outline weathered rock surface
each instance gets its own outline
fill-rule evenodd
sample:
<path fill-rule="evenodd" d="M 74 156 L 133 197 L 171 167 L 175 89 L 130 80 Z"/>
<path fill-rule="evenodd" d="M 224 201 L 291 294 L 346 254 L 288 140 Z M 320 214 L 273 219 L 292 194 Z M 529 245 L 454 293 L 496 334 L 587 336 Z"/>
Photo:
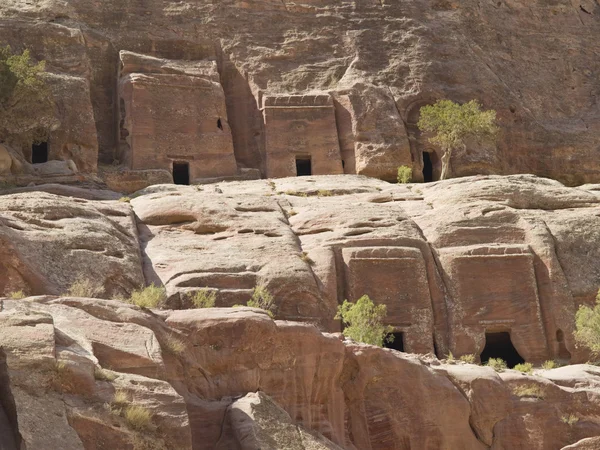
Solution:
<path fill-rule="evenodd" d="M 491 369 L 465 364 L 442 364 L 433 357 L 421 357 L 340 340 L 338 336 L 320 333 L 313 325 L 271 320 L 263 311 L 246 308 L 219 308 L 189 311 L 163 311 L 159 316 L 116 301 L 70 298 L 40 297 L 21 300 L 4 300 L 4 311 L 0 313 L 0 345 L 8 357 L 1 398 L 8 392 L 15 402 L 19 438 L 32 450 L 52 448 L 78 449 L 141 448 L 152 438 L 156 449 L 209 449 L 216 448 L 381 449 L 400 448 L 423 449 L 514 449 L 557 450 L 572 444 L 577 448 L 594 448 L 588 439 L 600 435 L 600 376 L 594 366 L 573 366 L 526 375 L 510 370 L 498 374 Z M 151 415 L 151 428 L 140 434 L 124 419 L 115 400 L 115 392 L 126 396 L 123 402 L 147 409 Z M 572 387 L 552 379 L 565 379 L 566 369 L 580 374 Z M 121 360 L 141 361 L 144 354 L 146 364 L 122 365 Z M 172 339 L 178 340 L 180 347 L 174 347 Z"/>
<path fill-rule="evenodd" d="M 317 323 L 326 331 L 339 331 L 339 323 L 332 320 L 341 301 L 367 295 L 388 307 L 388 323 L 393 326 L 404 349 L 411 352 L 481 356 L 490 341 L 501 332 L 524 360 L 539 363 L 549 359 L 584 363 L 590 356 L 573 342 L 574 313 L 580 304 L 592 304 L 600 282 L 597 262 L 600 258 L 600 195 L 593 187 L 567 188 L 555 181 L 528 176 L 481 176 L 421 185 L 395 185 L 374 179 L 346 175 L 219 183 L 199 186 L 157 185 L 136 193 L 130 203 L 66 198 L 86 196 L 78 189 L 40 188 L 54 193 L 17 193 L 0 197 L 0 236 L 4 236 L 4 274 L 0 286 L 5 294 L 21 289 L 34 294 L 62 294 L 74 280 L 94 274 L 106 297 L 125 295 L 145 282 L 166 286 L 170 308 L 189 308 L 191 295 L 200 290 L 215 292 L 217 306 L 245 305 L 257 285 L 263 284 L 274 295 L 276 318 Z M 111 198 L 109 191 L 90 191 L 89 198 Z"/>
<path fill-rule="evenodd" d="M 326 162 L 328 173 L 355 173 L 393 179 L 398 164 L 412 165 L 416 181 L 422 179 L 425 153 L 437 164 L 440 154 L 416 129 L 419 107 L 444 96 L 461 102 L 475 98 L 497 111 L 503 133 L 497 145 L 474 142 L 452 157 L 456 176 L 495 173 L 533 173 L 573 184 L 599 181 L 600 170 L 595 157 L 598 147 L 598 94 L 600 7 L 595 0 L 563 0 L 533 3 L 525 0 L 479 1 L 354 1 L 308 0 L 300 2 L 266 0 L 182 1 L 178 2 L 117 0 L 103 2 L 47 0 L 26 1 L 4 0 L 0 6 L 0 41 L 16 48 L 30 47 L 36 57 L 48 59 L 62 125 L 50 141 L 50 159 L 72 159 L 82 172 L 94 172 L 97 153 L 101 162 L 113 163 L 123 128 L 120 123 L 119 52 L 133 52 L 166 61 L 186 61 L 195 66 L 216 62 L 227 112 L 220 131 L 215 120 L 208 134 L 177 118 L 174 108 L 165 121 L 155 118 L 141 125 L 139 135 L 162 147 L 160 156 L 176 162 L 184 158 L 195 166 L 197 157 L 187 158 L 195 143 L 188 142 L 183 151 L 166 149 L 162 140 L 182 126 L 209 145 L 198 142 L 196 155 L 210 163 L 215 175 L 232 171 L 231 142 L 238 167 L 261 169 L 265 176 L 293 173 L 294 155 Z M 189 96 L 178 96 L 182 109 L 198 108 L 197 91 L 191 90 Z M 222 115 L 223 97 L 199 114 Z M 159 75 L 171 79 L 164 92 L 181 89 L 172 72 Z M 172 98 L 165 99 L 152 110 L 161 117 Z M 214 146 L 211 140 L 222 132 L 227 145 Z M 289 103 L 273 111 L 271 98 Z M 325 113 L 322 104 L 310 99 L 328 98 Z M 289 106 L 300 97 L 302 105 Z M 145 115 L 139 109 L 131 117 Z M 204 175 L 198 167 L 194 176 Z M 202 152 L 209 147 L 219 150 Z"/>
<path fill-rule="evenodd" d="M 78 279 L 87 278 L 100 288 L 99 296 L 114 297 L 126 294 L 144 283 L 135 219 L 127 204 L 114 201 L 110 202 L 92 201 L 76 198 L 64 197 L 42 192 L 31 192 L 0 197 L 0 288 L 5 294 L 21 290 L 28 294 L 64 294 Z"/>
<path fill-rule="evenodd" d="M 265 394 L 261 392 L 248 394 L 230 405 L 227 411 L 227 421 L 225 426 L 230 428 L 225 434 L 224 442 L 220 441 L 215 448 L 230 449 L 234 447 L 230 439 L 235 438 L 238 448 L 245 450 L 275 450 L 284 448 L 292 450 L 341 450 L 341 448 L 317 433 L 312 433 L 294 423 L 289 415 L 276 404 Z"/>

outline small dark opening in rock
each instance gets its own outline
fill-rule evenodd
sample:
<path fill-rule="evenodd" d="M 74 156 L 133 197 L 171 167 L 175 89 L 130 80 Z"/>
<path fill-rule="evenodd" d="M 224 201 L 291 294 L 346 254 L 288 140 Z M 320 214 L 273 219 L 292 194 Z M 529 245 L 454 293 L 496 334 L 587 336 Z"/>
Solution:
<path fill-rule="evenodd" d="M 312 175 L 311 159 L 309 158 L 297 158 L 296 161 L 296 166 L 297 176 L 308 176 Z"/>
<path fill-rule="evenodd" d="M 437 344 L 436 339 L 434 334 L 433 339 L 433 343 L 434 353 L 437 358 L 441 357 L 440 356 L 440 355 Z"/>
<path fill-rule="evenodd" d="M 430 154 L 431 153 L 425 152 L 423 154 L 423 174 L 424 182 L 429 182 L 433 181 L 433 165 Z"/>
<path fill-rule="evenodd" d="M 223 130 L 223 127 L 221 119 L 219 118 L 217 121 L 217 127 L 221 130 Z"/>
<path fill-rule="evenodd" d="M 498 333 L 485 333 L 486 340 L 486 344 L 481 356 L 482 363 L 484 364 L 491 358 L 499 358 L 505 361 L 510 369 L 511 368 L 518 364 L 525 363 L 524 359 L 521 357 L 512 343 L 509 332 L 502 332 Z"/>
<path fill-rule="evenodd" d="M 32 146 L 31 160 L 32 164 L 37 164 L 44 163 L 48 161 L 48 142 L 42 142 L 40 143 L 34 143 Z"/>
<path fill-rule="evenodd" d="M 404 352 L 404 333 L 402 332 L 396 332 L 391 334 L 395 337 L 394 338 L 393 342 L 387 342 L 384 347 L 392 349 L 402 352 Z"/>
<path fill-rule="evenodd" d="M 185 162 L 173 162 L 173 179 L 175 184 L 182 185 L 190 185 L 189 168 L 189 163 Z"/>
<path fill-rule="evenodd" d="M 342 160 L 342 167 L 345 168 L 345 162 L 346 161 Z"/>
<path fill-rule="evenodd" d="M 556 333 L 556 339 L 558 343 L 558 356 L 560 360 L 565 361 L 570 361 L 571 357 L 571 353 L 569 351 L 566 347 L 564 340 L 564 333 L 563 331 L 559 329 Z"/>

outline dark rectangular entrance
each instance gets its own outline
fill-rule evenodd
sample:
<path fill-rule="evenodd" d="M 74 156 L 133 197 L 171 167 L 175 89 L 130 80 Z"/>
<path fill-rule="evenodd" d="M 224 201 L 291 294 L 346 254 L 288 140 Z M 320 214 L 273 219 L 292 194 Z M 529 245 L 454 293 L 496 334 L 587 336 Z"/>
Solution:
<path fill-rule="evenodd" d="M 173 170 L 172 174 L 174 183 L 180 185 L 190 185 L 189 166 L 189 162 L 173 162 Z"/>
<path fill-rule="evenodd" d="M 312 175 L 311 159 L 309 158 L 304 157 L 304 158 L 297 157 L 296 160 L 296 166 L 297 176 L 308 176 Z"/>
<path fill-rule="evenodd" d="M 42 142 L 40 143 L 34 143 L 32 146 L 31 160 L 32 164 L 39 164 L 44 163 L 48 161 L 48 142 Z"/>
<path fill-rule="evenodd" d="M 393 342 L 387 342 L 383 345 L 387 348 L 393 349 L 402 352 L 404 352 L 404 333 L 402 332 L 395 332 L 391 334 L 395 337 L 394 338 Z"/>

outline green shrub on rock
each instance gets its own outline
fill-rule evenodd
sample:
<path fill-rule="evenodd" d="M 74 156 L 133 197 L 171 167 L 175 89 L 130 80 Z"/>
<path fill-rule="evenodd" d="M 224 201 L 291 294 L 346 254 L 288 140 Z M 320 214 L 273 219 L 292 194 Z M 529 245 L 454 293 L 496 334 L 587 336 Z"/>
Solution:
<path fill-rule="evenodd" d="M 412 171 L 411 167 L 405 165 L 401 165 L 403 166 L 398 167 L 397 176 L 397 180 L 399 184 L 406 184 L 411 182 L 412 180 Z"/>
<path fill-rule="evenodd" d="M 51 91 L 44 76 L 45 62 L 34 62 L 28 49 L 21 53 L 14 53 L 9 46 L 0 48 L 0 142 L 16 136 L 24 142 L 40 142 L 46 140 L 50 131 L 59 125 L 58 121 L 55 116 L 55 106 Z"/>
<path fill-rule="evenodd" d="M 499 358 L 490 358 L 486 364 L 488 366 L 494 369 L 495 371 L 500 372 L 507 369 L 507 364 L 503 359 Z"/>
<path fill-rule="evenodd" d="M 338 312 L 334 319 L 341 319 L 344 325 L 344 335 L 358 342 L 374 345 L 382 347 L 387 342 L 393 342 L 394 336 L 392 335 L 393 327 L 384 324 L 383 322 L 387 314 L 387 309 L 386 305 L 375 305 L 368 295 L 364 295 L 354 303 L 345 300 L 342 305 L 338 306 Z"/>
<path fill-rule="evenodd" d="M 523 373 L 528 374 L 532 373 L 533 369 L 533 365 L 530 363 L 521 363 L 523 364 L 518 364 L 513 367 L 513 369 Z"/>

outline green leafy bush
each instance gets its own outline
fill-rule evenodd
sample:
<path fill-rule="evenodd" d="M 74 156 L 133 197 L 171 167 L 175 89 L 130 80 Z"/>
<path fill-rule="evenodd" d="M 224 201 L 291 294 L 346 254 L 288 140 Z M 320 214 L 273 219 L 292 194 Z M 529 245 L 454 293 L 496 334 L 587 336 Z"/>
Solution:
<path fill-rule="evenodd" d="M 194 293 L 191 297 L 191 301 L 195 308 L 211 308 L 215 306 L 216 300 L 216 291 L 211 291 L 207 289 L 203 289 Z"/>
<path fill-rule="evenodd" d="M 499 358 L 490 358 L 486 364 L 487 366 L 491 367 L 498 372 L 500 372 L 507 369 L 507 365 L 505 361 L 503 359 Z"/>
<path fill-rule="evenodd" d="M 498 131 L 496 124 L 496 112 L 492 110 L 482 111 L 481 106 L 475 99 L 462 105 L 448 100 L 439 100 L 435 104 L 423 106 L 420 110 L 420 119 L 418 123 L 419 129 L 424 132 L 432 133 L 433 137 L 429 138 L 430 142 L 441 147 L 444 152 L 442 159 L 442 170 L 441 179 L 451 178 L 450 158 L 453 151 L 461 148 L 466 149 L 465 140 L 471 136 L 478 139 L 487 138 L 496 138 Z"/>
<path fill-rule="evenodd" d="M 513 369 L 523 373 L 529 374 L 532 373 L 533 369 L 533 365 L 530 363 L 521 363 L 523 364 L 518 364 L 513 367 Z"/>
<path fill-rule="evenodd" d="M 397 180 L 399 184 L 406 184 L 411 182 L 412 180 L 412 168 L 408 166 L 404 165 L 398 167 L 397 172 Z"/>
<path fill-rule="evenodd" d="M 40 142 L 46 140 L 50 131 L 58 126 L 58 122 L 55 116 L 55 108 L 51 91 L 44 78 L 45 62 L 34 62 L 28 50 L 20 54 L 14 53 L 9 46 L 0 48 L 0 141 L 17 136 L 26 142 Z"/>
<path fill-rule="evenodd" d="M 579 345 L 589 348 L 595 356 L 600 355 L 600 291 L 596 298 L 596 305 L 592 308 L 585 306 L 581 306 L 577 312 L 575 318 L 576 326 L 575 337 L 576 341 Z"/>
<path fill-rule="evenodd" d="M 162 306 L 166 300 L 166 291 L 164 287 L 159 287 L 152 284 L 151 285 L 132 292 L 129 302 L 143 308 L 157 308 Z"/>
<path fill-rule="evenodd" d="M 387 314 L 387 309 L 386 305 L 375 305 L 368 295 L 364 295 L 354 303 L 345 300 L 342 305 L 338 306 L 338 312 L 334 319 L 341 319 L 344 325 L 344 335 L 358 342 L 374 345 L 382 347 L 387 342 L 393 342 L 394 337 L 391 333 L 394 329 L 390 326 L 384 325 L 383 322 Z"/>
<path fill-rule="evenodd" d="M 16 300 L 25 298 L 26 296 L 23 290 L 18 290 L 20 291 L 14 291 L 9 293 L 8 296 L 10 298 Z"/>

